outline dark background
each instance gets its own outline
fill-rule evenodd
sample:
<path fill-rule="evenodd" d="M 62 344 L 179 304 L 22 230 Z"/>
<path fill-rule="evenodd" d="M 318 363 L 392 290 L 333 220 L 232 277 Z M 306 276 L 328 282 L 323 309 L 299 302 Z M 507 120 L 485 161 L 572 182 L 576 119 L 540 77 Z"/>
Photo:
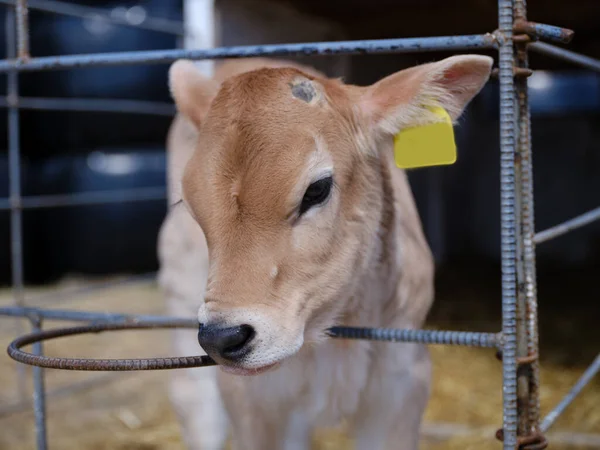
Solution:
<path fill-rule="evenodd" d="M 22 190 L 24 195 L 41 195 L 166 185 L 164 143 L 171 118 L 147 115 L 76 112 L 21 111 Z M 471 105 L 456 131 L 460 157 L 454 166 L 413 171 L 410 177 L 428 237 L 441 270 L 452 267 L 498 267 L 500 254 L 499 199 L 499 138 L 497 82 L 492 81 Z M 537 230 L 542 230 L 600 205 L 600 79 L 597 74 L 531 52 L 531 67 L 550 71 L 534 77 L 531 93 Z M 166 210 L 166 200 L 26 211 L 23 218 L 25 275 L 26 283 L 46 283 L 72 272 L 93 275 L 146 272 L 157 269 L 156 236 Z M 292 3 L 301 10 L 338 21 L 349 39 L 365 39 L 483 33 L 496 29 L 497 7 L 495 0 L 461 0 L 453 5 L 442 0 L 355 0 L 335 1 L 297 0 Z M 19 77 L 21 96 L 114 98 L 169 102 L 166 76 L 167 64 L 24 73 Z M 176 48 L 177 36 L 116 25 L 96 26 L 90 21 L 30 10 L 31 53 L 35 56 Z M 529 4 L 529 19 L 575 29 L 575 36 L 568 48 L 600 58 L 600 3 L 596 0 L 548 0 Z M 539 272 L 548 274 L 597 269 L 600 255 L 600 224 L 596 223 L 538 247 Z M 449 52 L 409 55 L 353 56 L 350 82 L 366 84 L 403 67 L 446 57 Z M 107 8 L 142 5 L 150 17 L 182 20 L 182 2 L 173 0 L 113 1 L 79 0 L 75 3 Z M 0 211 L 0 284 L 10 284 L 9 213 Z M 0 127 L 0 198 L 8 195 L 6 125 Z M 129 157 L 130 168 L 127 173 L 112 174 L 106 169 L 115 155 Z M 0 7 L 0 36 L 4 36 L 4 7 Z M 0 89 L 5 93 L 6 76 L 0 76 Z M 0 110 L 0 122 L 6 124 L 6 110 Z M 0 47 L 1 58 L 5 58 L 4 41 Z M 497 57 L 495 50 L 484 53 Z"/>

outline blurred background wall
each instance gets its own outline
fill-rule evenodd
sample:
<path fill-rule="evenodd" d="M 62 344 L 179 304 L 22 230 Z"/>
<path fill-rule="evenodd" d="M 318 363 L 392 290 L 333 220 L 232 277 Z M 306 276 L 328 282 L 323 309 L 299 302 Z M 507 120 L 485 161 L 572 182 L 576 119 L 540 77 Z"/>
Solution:
<path fill-rule="evenodd" d="M 172 117 L 147 115 L 23 110 L 21 116 L 22 186 L 24 196 L 112 190 L 135 187 L 165 187 L 165 138 Z M 215 0 L 215 45 L 232 45 L 481 33 L 496 29 L 497 3 L 492 0 L 462 0 L 454 4 L 443 0 L 295 0 L 290 2 L 262 0 Z M 500 245 L 498 84 L 493 80 L 470 106 L 456 131 L 459 156 L 454 166 L 411 171 L 410 177 L 426 231 L 441 270 L 450 266 L 498 266 Z M 530 63 L 537 72 L 530 78 L 536 203 L 536 229 L 541 230 L 600 205 L 600 77 L 594 73 L 532 53 Z M 167 209 L 164 200 L 24 211 L 24 254 L 26 283 L 49 283 L 69 273 L 96 275 L 145 272 L 157 269 L 156 236 Z M 88 97 L 170 102 L 167 86 L 167 64 L 79 69 L 21 74 L 20 95 L 27 97 Z M 111 24 L 93 17 L 83 19 L 30 11 L 31 49 L 34 56 L 176 48 L 182 40 L 174 35 Z M 600 3 L 596 0 L 548 0 L 529 4 L 530 19 L 576 30 L 570 49 L 600 58 Z M 366 84 L 405 67 L 446 57 L 447 53 L 424 53 L 412 55 L 389 55 L 304 58 L 303 62 L 313 64 L 331 76 L 343 76 L 348 83 Z M 600 257 L 600 222 L 538 247 L 540 273 L 597 267 Z M 158 0 L 116 1 L 78 0 L 74 3 L 103 8 L 142 23 L 147 16 L 183 21 L 182 0 Z M 10 284 L 9 212 L 0 212 L 0 284 Z M 7 139 L 6 125 L 0 127 L 0 197 L 8 197 Z M 4 8 L 0 8 L 0 36 L 4 36 Z M 6 76 L 0 76 L 0 90 L 5 93 Z M 6 110 L 0 110 L 0 122 L 6 124 Z M 5 58 L 4 41 L 0 52 Z"/>

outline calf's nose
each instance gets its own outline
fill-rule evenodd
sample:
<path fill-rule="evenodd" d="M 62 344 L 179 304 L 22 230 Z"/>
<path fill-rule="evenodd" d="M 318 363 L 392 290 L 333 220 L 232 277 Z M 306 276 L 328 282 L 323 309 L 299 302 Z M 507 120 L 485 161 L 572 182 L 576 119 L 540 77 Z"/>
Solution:
<path fill-rule="evenodd" d="M 217 325 L 206 325 L 200 324 L 198 335 L 198 340 L 201 347 L 211 356 L 218 356 L 223 359 L 231 361 L 237 361 L 244 357 L 250 350 L 248 345 L 254 337 L 255 333 L 254 329 L 248 325 L 244 325 L 224 328 Z"/>

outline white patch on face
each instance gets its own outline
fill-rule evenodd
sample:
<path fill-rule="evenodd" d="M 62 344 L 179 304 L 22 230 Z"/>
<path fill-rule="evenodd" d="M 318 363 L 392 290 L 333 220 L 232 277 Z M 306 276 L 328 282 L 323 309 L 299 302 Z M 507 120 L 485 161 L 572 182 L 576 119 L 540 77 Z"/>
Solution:
<path fill-rule="evenodd" d="M 197 317 L 198 317 L 198 321 L 200 324 L 204 324 L 208 322 L 208 313 L 207 308 L 205 303 L 201 303 L 203 304 L 199 307 Z"/>
<path fill-rule="evenodd" d="M 309 156 L 307 160 L 303 177 L 299 182 L 305 187 L 310 183 L 333 173 L 333 162 L 325 142 L 319 136 L 315 136 L 315 149 Z"/>
<path fill-rule="evenodd" d="M 294 194 L 294 202 L 299 203 L 310 184 L 334 174 L 333 160 L 328 150 L 325 142 L 319 136 L 315 136 L 315 149 L 308 157 L 305 164 L 305 168 L 297 183 Z M 331 208 L 333 197 L 326 201 L 327 205 L 318 206 L 311 208 L 302 215 L 301 222 L 308 224 L 314 219 L 323 214 L 327 208 Z M 296 229 L 293 234 L 293 247 L 300 250 L 306 243 L 306 234 L 309 230 L 301 226 Z"/>
<path fill-rule="evenodd" d="M 275 266 L 271 269 L 270 275 L 272 279 L 276 278 L 278 274 L 278 268 L 279 267 Z"/>

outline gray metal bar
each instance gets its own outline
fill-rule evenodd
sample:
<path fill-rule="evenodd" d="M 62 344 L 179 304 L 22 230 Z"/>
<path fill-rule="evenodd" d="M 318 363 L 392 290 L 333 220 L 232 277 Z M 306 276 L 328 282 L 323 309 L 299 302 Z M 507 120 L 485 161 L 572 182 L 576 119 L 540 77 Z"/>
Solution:
<path fill-rule="evenodd" d="M 22 237 L 22 213 L 19 209 L 9 208 L 10 212 L 11 248 L 11 260 L 13 300 L 16 306 L 24 306 L 23 268 Z M 9 185 L 10 202 L 19 202 L 21 194 L 20 167 L 19 110 L 13 107 L 8 109 Z M 8 58 L 16 58 L 16 18 L 14 8 L 8 8 L 6 12 L 6 52 Z M 12 71 L 7 74 L 7 97 L 12 98 L 18 98 L 18 72 Z M 27 390 L 25 384 L 25 368 L 19 364 L 17 368 L 18 381 L 17 379 L 18 391 L 22 399 L 25 398 Z M 24 330 L 22 321 L 16 321 L 16 332 L 21 335 Z"/>
<path fill-rule="evenodd" d="M 542 243 L 560 236 L 573 230 L 589 224 L 600 219 L 600 206 L 583 214 L 546 230 L 536 233 L 533 241 L 537 244 Z"/>
<path fill-rule="evenodd" d="M 499 32 L 500 47 L 499 52 L 500 112 L 500 128 L 501 228 L 502 304 L 502 328 L 504 343 L 502 352 L 503 378 L 503 450 L 515 450 L 517 443 L 517 353 L 516 269 L 515 265 L 516 253 L 515 178 L 514 154 L 516 149 L 515 142 L 515 90 L 513 77 L 515 62 L 513 51 L 513 9 L 512 0 L 498 0 Z"/>
<path fill-rule="evenodd" d="M 34 391 L 33 398 L 33 405 L 35 420 L 36 440 L 37 450 L 47 450 L 48 447 L 47 442 L 46 415 L 46 399 L 44 377 L 44 368 L 35 366 L 32 368 L 33 374 Z M 32 345 L 33 353 L 38 356 L 43 356 L 43 351 L 42 342 L 37 342 Z M 41 331 L 42 320 L 38 317 L 32 317 L 33 331 L 37 332 Z"/>
<path fill-rule="evenodd" d="M 6 200 L 0 200 L 0 211 L 13 208 L 13 210 L 26 209 L 34 209 L 58 207 L 68 207 L 92 205 L 113 203 L 161 200 L 166 199 L 166 188 L 162 187 L 150 187 L 146 188 L 135 188 L 122 190 L 91 192 L 72 194 L 22 197 L 16 204 Z"/>
<path fill-rule="evenodd" d="M 428 344 L 438 344 L 493 348 L 497 348 L 501 346 L 502 340 L 501 334 L 495 333 L 486 333 L 455 331 L 434 330 L 392 329 L 370 328 L 335 327 L 330 330 L 330 334 L 335 337 L 340 337 L 346 339 L 362 339 L 378 341 L 403 342 L 412 342 Z"/>
<path fill-rule="evenodd" d="M 529 43 L 529 49 L 541 54 L 543 54 L 575 64 L 595 71 L 600 71 L 600 60 L 596 59 L 568 50 L 556 46 L 541 42 Z"/>
<path fill-rule="evenodd" d="M 600 354 L 599 354 L 569 392 L 561 401 L 543 420 L 540 428 L 543 433 L 549 430 L 559 417 L 574 400 L 583 389 L 600 371 Z"/>
<path fill-rule="evenodd" d="M 84 19 L 94 18 L 104 20 L 108 22 L 120 25 L 181 36 L 185 34 L 183 23 L 176 21 L 158 18 L 146 17 L 142 23 L 137 24 L 131 22 L 124 16 L 113 13 L 105 9 L 92 7 L 59 1 L 45 0 L 29 0 L 29 9 Z M 0 3 L 7 5 L 15 5 L 15 0 L 0 0 Z"/>
<path fill-rule="evenodd" d="M 17 0 L 15 6 L 17 24 L 17 31 L 18 59 L 24 59 L 28 58 L 30 53 L 29 46 L 29 34 L 28 11 L 27 0 Z"/>
<path fill-rule="evenodd" d="M 105 313 L 82 311 L 54 309 L 46 309 L 27 307 L 0 307 L 0 316 L 19 317 L 26 317 L 24 318 L 37 317 L 49 320 L 59 320 L 79 322 L 92 322 L 96 321 L 109 322 L 117 322 L 142 320 L 160 322 L 166 322 L 174 320 L 180 320 L 184 323 L 198 326 L 198 322 L 196 318 L 177 318 L 165 316 L 143 315 L 137 315 L 117 313 Z"/>
<path fill-rule="evenodd" d="M 26 62 L 7 60 L 0 60 L 0 72 L 6 72 L 10 70 L 27 71 L 60 70 L 80 67 L 119 65 L 170 63 L 178 59 L 189 59 L 193 60 L 212 59 L 241 58 L 256 56 L 268 57 L 279 56 L 314 56 L 319 55 L 328 56 L 338 54 L 373 54 L 406 53 L 447 50 L 488 49 L 496 46 L 495 37 L 490 34 L 472 35 L 371 40 L 265 45 L 224 47 L 209 49 L 178 49 L 74 55 L 32 58 Z"/>
<path fill-rule="evenodd" d="M 143 114 L 165 116 L 169 117 L 174 116 L 176 109 L 174 105 L 169 103 L 116 99 L 69 98 L 50 98 L 28 97 L 19 97 L 16 102 L 10 102 L 6 99 L 0 97 L 0 107 L 16 107 L 20 109 L 56 111 L 104 112 L 116 113 Z"/>
<path fill-rule="evenodd" d="M 500 346 L 503 338 L 497 333 L 484 333 L 457 331 L 419 330 L 407 330 L 371 328 L 333 327 L 328 333 L 333 337 L 352 339 L 366 339 L 384 341 L 409 342 L 416 342 L 428 344 L 443 344 L 492 348 Z M 88 322 L 123 322 L 150 321 L 158 323 L 164 323 L 178 321 L 185 326 L 196 327 L 198 323 L 196 318 L 181 318 L 162 316 L 121 314 L 117 313 L 102 313 L 81 311 L 33 308 L 4 307 L 0 309 L 0 316 L 21 317 L 38 317 L 43 319 Z"/>

